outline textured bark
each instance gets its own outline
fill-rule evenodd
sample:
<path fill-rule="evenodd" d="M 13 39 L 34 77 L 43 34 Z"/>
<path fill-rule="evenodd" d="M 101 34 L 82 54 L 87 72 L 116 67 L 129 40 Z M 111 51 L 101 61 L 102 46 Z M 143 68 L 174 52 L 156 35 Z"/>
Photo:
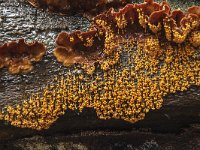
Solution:
<path fill-rule="evenodd" d="M 40 131 L 40 132 L 28 129 L 22 129 L 11 126 L 4 122 L 0 122 L 0 140 L 8 140 L 7 142 L 0 144 L 0 149 L 9 149 L 26 147 L 28 144 L 32 149 L 35 145 L 33 143 L 43 144 L 43 149 L 62 149 L 62 147 L 69 147 L 72 149 L 94 149 L 97 147 L 104 149 L 144 149 L 145 146 L 150 146 L 145 149 L 150 149 L 152 145 L 156 149 L 200 149 L 200 131 L 199 127 L 200 123 L 200 87 L 193 87 L 186 91 L 169 95 L 164 98 L 164 104 L 161 109 L 149 112 L 144 120 L 134 124 L 119 120 L 101 120 L 97 118 L 95 112 L 91 109 L 86 109 L 81 113 L 68 110 L 65 115 L 61 117 L 53 124 L 49 130 Z M 49 51 L 44 61 L 36 65 L 34 71 L 27 75 L 19 75 L 15 76 L 9 75 L 6 69 L 0 69 L 0 107 L 10 104 L 14 105 L 19 103 L 23 93 L 30 93 L 37 90 L 51 80 L 53 76 L 60 72 L 64 73 L 68 70 L 63 68 L 53 57 L 51 52 L 54 46 L 54 39 L 61 30 L 70 31 L 77 29 L 86 30 L 89 24 L 87 20 L 79 16 L 59 16 L 46 13 L 36 9 L 25 3 L 21 0 L 13 0 L 14 2 L 10 3 L 6 0 L 0 0 L 0 43 L 2 43 L 24 37 L 28 40 L 39 40 L 46 44 Z M 183 5 L 180 1 L 174 2 L 176 8 L 180 7 L 183 9 L 194 4 L 199 5 L 199 1 L 194 1 Z M 89 131 L 83 134 L 77 134 L 81 131 Z M 72 134 L 77 133 L 74 137 Z M 94 141 L 96 138 L 98 142 Z M 105 130 L 108 132 L 103 132 Z"/>
<path fill-rule="evenodd" d="M 7 142 L 0 144 L 1 149 L 15 149 L 24 150 L 31 149 L 54 150 L 63 150 L 67 149 L 74 150 L 109 150 L 107 149 L 113 150 L 117 149 L 122 150 L 175 150 L 179 149 L 184 150 L 199 150 L 200 146 L 199 130 L 198 127 L 193 127 L 178 135 L 172 134 L 158 134 L 138 131 L 124 132 L 111 132 L 105 131 L 83 132 L 71 135 L 64 136 L 60 135 L 54 136 L 36 136 L 25 138 L 15 140 Z"/>
<path fill-rule="evenodd" d="M 81 113 L 76 112 L 68 110 L 65 115 L 61 117 L 47 130 L 40 131 L 36 131 L 28 129 L 22 129 L 13 127 L 2 122 L 0 124 L 0 139 L 2 140 L 9 139 L 13 139 L 36 135 L 40 134 L 44 136 L 47 135 L 53 136 L 59 134 L 69 134 L 76 133 L 80 131 L 99 131 L 103 130 L 114 131 L 128 131 L 137 130 L 160 133 L 177 133 L 175 134 L 181 133 L 184 129 L 189 127 L 193 125 L 200 126 L 200 113 L 199 109 L 200 105 L 200 97 L 199 95 L 200 91 L 200 87 L 192 87 L 187 91 L 179 93 L 175 95 L 169 95 L 165 98 L 165 102 L 163 107 L 159 110 L 152 111 L 148 113 L 145 119 L 134 124 L 119 120 L 101 120 L 97 118 L 95 112 L 91 109 L 86 109 Z"/>
<path fill-rule="evenodd" d="M 131 1 L 132 0 L 75 0 L 77 1 L 69 0 L 28 0 L 29 3 L 36 7 L 46 9 L 51 12 L 62 13 L 60 14 L 75 13 L 89 11 L 97 12 L 105 9 L 112 6 L 115 7 L 122 5 Z"/>

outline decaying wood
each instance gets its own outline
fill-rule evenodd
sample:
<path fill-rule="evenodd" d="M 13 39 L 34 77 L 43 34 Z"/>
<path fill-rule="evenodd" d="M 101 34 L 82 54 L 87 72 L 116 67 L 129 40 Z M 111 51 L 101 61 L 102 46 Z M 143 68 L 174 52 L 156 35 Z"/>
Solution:
<path fill-rule="evenodd" d="M 63 69 L 62 73 L 65 73 L 66 69 L 61 68 L 60 64 L 56 63 L 56 61 L 51 61 L 53 57 L 50 52 L 54 47 L 54 39 L 59 32 L 63 30 L 71 31 L 77 29 L 86 30 L 89 24 L 88 20 L 78 16 L 63 16 L 51 15 L 33 8 L 21 1 L 13 0 L 16 2 L 10 3 L 5 0 L 0 1 L 0 43 L 11 40 L 24 37 L 28 40 L 39 40 L 46 44 L 47 44 L 49 52 L 44 61 L 40 63 L 36 70 L 30 74 L 26 75 L 13 76 L 8 74 L 5 69 L 0 70 L 0 95 L 1 103 L 0 101 L 1 108 L 9 103 L 15 104 L 20 102 L 21 93 L 31 93 L 31 91 L 35 91 L 46 84 L 55 74 L 59 73 L 61 69 Z M 153 111 L 147 114 L 146 119 L 135 124 L 133 124 L 119 120 L 101 120 L 97 118 L 95 112 L 90 109 L 85 110 L 81 114 L 67 110 L 66 114 L 60 118 L 56 123 L 52 125 L 50 129 L 38 132 L 33 130 L 16 128 L 6 124 L 5 122 L 0 122 L 0 140 L 7 140 L 27 137 L 39 135 L 43 136 L 43 139 L 48 134 L 51 138 L 56 134 L 67 134 L 82 131 L 87 131 L 89 132 L 103 130 L 114 131 L 118 130 L 120 133 L 116 141 L 119 141 L 122 137 L 126 137 L 124 143 L 127 144 L 134 142 L 134 136 L 139 134 L 142 138 L 147 134 L 137 133 L 124 134 L 123 130 L 129 131 L 136 130 L 148 131 L 149 139 L 145 137 L 144 142 L 139 142 L 139 148 L 146 140 L 155 139 L 154 135 L 150 136 L 149 134 L 156 132 L 163 133 L 181 133 L 185 129 L 194 125 L 198 127 L 200 123 L 200 87 L 192 87 L 187 91 L 167 96 L 164 99 L 164 106 L 159 110 Z M 188 134 L 173 137 L 174 140 L 179 139 L 183 139 L 186 141 L 190 140 L 194 142 L 192 146 L 196 145 L 197 150 L 199 142 L 198 138 L 200 130 L 199 128 L 195 128 L 195 133 L 189 134 L 191 138 L 183 138 Z M 162 143 L 168 141 L 169 135 L 164 134 L 160 136 L 156 136 L 158 140 L 161 136 L 163 140 L 157 141 Z M 82 136 L 76 135 L 80 138 L 71 138 L 72 141 L 84 141 Z M 86 141 L 94 136 L 85 135 L 88 139 L 84 137 Z M 108 137 L 113 137 L 112 134 L 107 134 Z M 96 133 L 99 138 L 103 135 Z M 199 5 L 199 1 L 193 1 L 198 5 Z M 188 147 L 190 143 L 186 142 Z M 174 2 L 178 4 L 182 2 Z M 176 147 L 172 144 L 175 150 Z M 183 7 L 187 7 L 185 4 Z M 91 144 L 85 144 L 88 146 Z"/>

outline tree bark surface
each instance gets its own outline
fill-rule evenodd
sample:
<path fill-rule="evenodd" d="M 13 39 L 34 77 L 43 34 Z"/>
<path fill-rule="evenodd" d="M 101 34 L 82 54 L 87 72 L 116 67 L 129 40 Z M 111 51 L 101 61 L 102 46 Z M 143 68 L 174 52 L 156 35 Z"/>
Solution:
<path fill-rule="evenodd" d="M 119 120 L 112 119 L 110 120 L 101 120 L 97 118 L 94 110 L 90 109 L 86 109 L 81 113 L 73 111 L 67 110 L 65 115 L 60 117 L 48 130 L 38 131 L 27 129 L 16 128 L 2 121 L 0 123 L 0 149 L 30 149 L 34 147 L 41 149 L 64 149 L 67 147 L 73 149 L 152 149 L 200 149 L 200 87 L 193 86 L 186 91 L 167 95 L 164 99 L 163 107 L 159 110 L 150 111 L 146 116 L 145 119 L 134 124 Z M 26 75 L 18 75 L 14 76 L 10 75 L 6 69 L 0 69 L 0 109 L 8 104 L 15 105 L 19 103 L 25 93 L 37 92 L 39 89 L 52 80 L 55 75 L 61 72 L 64 73 L 68 70 L 62 66 L 52 57 L 52 49 L 56 46 L 54 45 L 56 36 L 60 31 L 72 31 L 78 29 L 85 31 L 89 25 L 89 21 L 79 15 L 69 16 L 59 16 L 54 14 L 50 14 L 32 7 L 23 0 L 16 0 L 10 1 L 4 0 L 0 0 L 0 43 L 2 43 L 20 38 L 24 38 L 28 41 L 35 40 L 41 41 L 47 46 L 48 52 L 43 61 L 35 65 L 34 71 Z M 192 5 L 200 5 L 199 1 L 194 1 L 190 3 L 185 1 L 175 1 L 171 2 L 174 8 L 180 7 L 184 9 Z"/>

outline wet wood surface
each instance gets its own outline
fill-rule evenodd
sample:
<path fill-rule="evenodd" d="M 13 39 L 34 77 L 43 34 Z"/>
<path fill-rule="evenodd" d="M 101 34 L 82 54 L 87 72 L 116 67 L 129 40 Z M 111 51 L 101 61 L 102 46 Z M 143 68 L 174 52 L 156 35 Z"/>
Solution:
<path fill-rule="evenodd" d="M 177 149 L 185 147 L 187 148 L 200 149 L 200 131 L 199 127 L 200 123 L 200 87 L 192 86 L 189 90 L 168 95 L 164 99 L 163 107 L 159 110 L 152 111 L 147 114 L 145 119 L 137 123 L 133 124 L 120 120 L 101 120 L 97 118 L 95 112 L 91 109 L 86 109 L 81 113 L 68 110 L 65 115 L 61 117 L 53 124 L 49 130 L 41 131 L 36 131 L 28 129 L 24 129 L 16 128 L 2 121 L 0 123 L 0 140 L 8 140 L 7 142 L 0 144 L 0 147 L 12 148 L 16 146 L 16 142 L 22 145 L 17 146 L 19 149 L 23 147 L 23 144 L 27 144 L 33 141 L 41 142 L 48 147 L 58 149 L 58 143 L 65 143 L 61 146 L 76 147 L 73 149 L 87 149 L 89 148 L 94 149 L 98 146 L 103 149 L 103 145 L 105 144 L 106 149 L 113 149 L 117 148 L 130 149 L 141 149 L 146 146 L 153 146 L 158 149 L 161 148 Z M 41 41 L 47 46 L 48 52 L 43 61 L 39 63 L 34 64 L 35 69 L 31 73 L 24 75 L 10 75 L 6 69 L 0 69 L 0 107 L 3 108 L 6 104 L 15 105 L 19 103 L 23 95 L 38 91 L 54 78 L 54 75 L 67 73 L 67 69 L 63 67 L 56 60 L 52 55 L 52 51 L 55 46 L 55 39 L 57 34 L 61 31 L 72 31 L 78 29 L 85 31 L 89 25 L 89 21 L 85 18 L 78 14 L 71 16 L 59 16 L 55 14 L 50 14 L 32 7 L 23 0 L 0 0 L 0 43 L 2 43 L 20 38 L 24 38 L 28 41 L 35 40 Z M 191 2 L 183 1 L 172 1 L 173 7 L 184 9 L 195 4 L 200 6 L 199 2 L 195 0 Z M 180 148 L 173 143 L 177 138 Z M 100 142 L 94 142 L 93 138 L 97 138 Z M 141 137 L 140 141 L 136 136 Z M 45 142 L 52 141 L 51 144 Z M 83 131 L 84 135 L 79 132 Z M 170 142 L 167 138 L 171 138 Z M 114 140 L 109 140 L 114 138 Z M 111 141 L 111 143 L 106 142 Z"/>

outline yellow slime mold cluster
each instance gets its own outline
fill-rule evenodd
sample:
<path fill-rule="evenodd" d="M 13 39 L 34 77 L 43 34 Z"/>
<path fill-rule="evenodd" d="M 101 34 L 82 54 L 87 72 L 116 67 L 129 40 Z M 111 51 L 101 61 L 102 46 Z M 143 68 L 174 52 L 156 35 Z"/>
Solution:
<path fill-rule="evenodd" d="M 29 100 L 25 100 L 22 104 L 15 106 L 8 106 L 0 113 L 0 119 L 10 122 L 12 125 L 23 128 L 30 128 L 38 130 L 47 129 L 57 120 L 59 116 L 63 115 L 67 109 L 82 111 L 85 108 L 92 108 L 96 111 L 97 115 L 100 119 L 111 119 L 109 118 L 122 119 L 134 123 L 140 120 L 144 119 L 146 113 L 152 110 L 161 108 L 164 96 L 169 93 L 173 93 L 186 90 L 192 85 L 200 85 L 200 61 L 199 56 L 200 50 L 198 46 L 200 37 L 199 30 L 187 32 L 188 38 L 179 36 L 176 30 L 173 31 L 166 20 L 162 27 L 163 32 L 157 34 L 164 34 L 162 39 L 151 32 L 146 32 L 148 23 L 141 10 L 138 9 L 138 13 L 140 28 L 144 28 L 142 32 L 131 34 L 132 30 L 126 31 L 127 23 L 124 15 L 116 17 L 116 26 L 118 26 L 118 30 L 113 30 L 110 24 L 104 20 L 96 20 L 97 24 L 102 27 L 98 32 L 102 36 L 101 32 L 105 32 L 104 52 L 106 59 L 100 60 L 95 64 L 86 70 L 83 64 L 75 65 L 69 69 L 68 75 L 59 76 L 39 94 L 32 94 Z M 149 28 L 156 33 L 162 29 L 149 24 Z M 93 44 L 93 38 L 87 39 L 86 47 Z M 182 42 L 182 38 L 184 38 L 185 42 Z M 173 43 L 174 39 L 178 43 Z M 186 30 L 190 30 L 188 26 Z"/>
<path fill-rule="evenodd" d="M 68 75 L 56 78 L 54 84 L 47 86 L 41 95 L 37 94 L 33 94 L 28 101 L 24 101 L 22 104 L 15 107 L 9 106 L 1 114 L 1 119 L 5 120 L 18 127 L 35 129 L 39 130 L 49 128 L 52 123 L 56 121 L 57 118 L 65 113 L 66 109 L 77 110 L 81 111 L 87 107 L 95 109 L 98 117 L 102 119 L 108 119 L 112 118 L 121 119 L 132 122 L 144 119 L 146 113 L 151 110 L 158 109 L 162 106 L 164 96 L 168 93 L 173 93 L 185 90 L 191 85 L 200 85 L 200 62 L 197 58 L 200 51 L 190 46 L 190 44 L 172 46 L 167 43 L 163 43 L 160 46 L 155 36 L 145 36 L 145 38 L 141 40 L 131 36 L 120 41 L 114 41 L 118 46 L 115 52 L 121 55 L 117 63 L 108 69 L 98 69 L 92 74 L 88 74 L 80 71 L 78 67 L 74 66 L 73 71 L 69 71 Z"/>

